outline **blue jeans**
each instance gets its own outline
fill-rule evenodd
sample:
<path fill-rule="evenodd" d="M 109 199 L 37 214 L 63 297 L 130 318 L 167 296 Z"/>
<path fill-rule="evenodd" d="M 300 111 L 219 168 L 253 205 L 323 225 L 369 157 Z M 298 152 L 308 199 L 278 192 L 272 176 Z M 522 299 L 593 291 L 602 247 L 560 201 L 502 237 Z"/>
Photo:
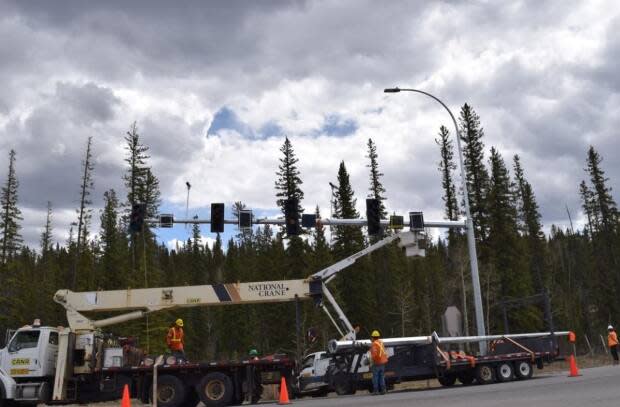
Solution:
<path fill-rule="evenodd" d="M 372 373 L 373 391 L 374 393 L 381 392 L 386 392 L 385 375 L 385 365 L 373 365 L 371 369 L 372 369 Z"/>

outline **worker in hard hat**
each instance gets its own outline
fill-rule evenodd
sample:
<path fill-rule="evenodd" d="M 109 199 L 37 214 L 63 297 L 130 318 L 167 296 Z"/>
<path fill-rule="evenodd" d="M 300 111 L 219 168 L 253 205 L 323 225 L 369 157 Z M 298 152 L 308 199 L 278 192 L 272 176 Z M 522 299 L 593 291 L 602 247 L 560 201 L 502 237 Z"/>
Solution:
<path fill-rule="evenodd" d="M 617 334 L 615 330 L 612 325 L 608 325 L 608 344 L 613 360 L 613 364 L 616 365 L 619 363 L 618 348 L 618 343 L 619 345 Z"/>
<path fill-rule="evenodd" d="M 253 348 L 252 350 L 251 348 L 248 354 L 250 358 L 250 360 L 256 361 L 259 360 L 259 354 L 257 350 Z"/>
<path fill-rule="evenodd" d="M 370 358 L 372 375 L 373 391 L 372 395 L 382 394 L 386 394 L 385 371 L 385 365 L 387 364 L 388 358 L 383 342 L 380 338 L 380 334 L 378 330 L 374 330 L 371 334 L 372 341 L 370 351 Z"/>
<path fill-rule="evenodd" d="M 184 362 L 186 358 L 184 350 L 184 333 L 183 328 L 184 324 L 182 319 L 178 318 L 175 322 L 169 329 L 166 339 L 168 347 L 174 356 L 176 357 L 178 362 Z"/>

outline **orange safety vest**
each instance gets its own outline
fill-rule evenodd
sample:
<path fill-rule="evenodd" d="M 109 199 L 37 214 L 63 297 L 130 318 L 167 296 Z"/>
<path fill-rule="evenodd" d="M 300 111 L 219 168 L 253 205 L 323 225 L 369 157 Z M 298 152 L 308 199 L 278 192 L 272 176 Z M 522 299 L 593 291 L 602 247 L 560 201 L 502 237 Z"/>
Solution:
<path fill-rule="evenodd" d="M 179 350 L 183 350 L 184 346 L 184 333 L 182 328 L 178 327 L 171 327 L 168 332 L 167 337 L 167 343 L 169 348 L 174 351 Z"/>
<path fill-rule="evenodd" d="M 383 342 L 378 339 L 372 342 L 370 351 L 372 360 L 374 365 L 382 365 L 387 364 L 388 358 Z"/>
<path fill-rule="evenodd" d="M 617 334 L 615 331 L 611 331 L 608 335 L 608 346 L 610 347 L 618 345 L 618 341 Z"/>

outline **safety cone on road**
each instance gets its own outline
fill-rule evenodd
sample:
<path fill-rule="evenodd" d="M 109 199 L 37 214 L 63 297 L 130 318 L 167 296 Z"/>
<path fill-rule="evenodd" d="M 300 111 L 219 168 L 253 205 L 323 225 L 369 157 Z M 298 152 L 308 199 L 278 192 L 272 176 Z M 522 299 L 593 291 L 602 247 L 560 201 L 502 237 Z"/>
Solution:
<path fill-rule="evenodd" d="M 576 362 L 575 358 L 573 354 L 571 354 L 569 360 L 570 372 L 568 377 L 575 377 L 580 376 Z"/>
<path fill-rule="evenodd" d="M 123 394 L 121 402 L 121 407 L 131 407 L 131 405 L 129 393 L 129 388 L 127 384 L 125 384 L 123 392 Z"/>
<path fill-rule="evenodd" d="M 280 392 L 278 405 L 284 405 L 291 404 L 290 400 L 289 399 L 287 386 L 286 381 L 284 376 L 281 377 Z"/>

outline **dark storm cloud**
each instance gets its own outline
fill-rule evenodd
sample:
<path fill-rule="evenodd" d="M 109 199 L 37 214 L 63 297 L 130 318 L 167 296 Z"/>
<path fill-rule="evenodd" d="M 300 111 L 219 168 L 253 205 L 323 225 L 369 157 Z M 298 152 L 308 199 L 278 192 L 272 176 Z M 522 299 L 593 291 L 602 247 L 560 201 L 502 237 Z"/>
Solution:
<path fill-rule="evenodd" d="M 354 178 L 359 200 L 364 198 L 367 180 L 363 145 L 354 145 L 370 125 L 379 142 L 380 156 L 391 205 L 422 209 L 441 206 L 436 146 L 431 141 L 442 121 L 432 124 L 432 134 L 414 134 L 405 146 L 388 144 L 398 134 L 383 134 L 393 118 L 389 106 L 407 102 L 415 122 L 436 111 L 437 106 L 425 99 L 416 104 L 403 99 L 382 104 L 381 89 L 388 86 L 419 86 L 439 96 L 455 109 L 468 101 L 481 117 L 487 148 L 498 146 L 508 165 L 514 153 L 521 154 L 526 172 L 537 193 L 545 222 L 565 219 L 564 202 L 575 212 L 579 207 L 577 185 L 584 177 L 586 147 L 592 143 L 604 157 L 603 165 L 616 192 L 620 189 L 620 151 L 618 144 L 620 81 L 617 71 L 620 48 L 617 33 L 618 19 L 606 21 L 619 11 L 612 6 L 603 14 L 577 1 L 523 1 L 497 5 L 488 2 L 356 1 L 236 1 L 232 2 L 172 1 L 0 1 L 0 163 L 5 161 L 10 148 L 17 149 L 21 204 L 42 212 L 48 199 L 61 211 L 76 207 L 80 170 L 87 138 L 92 135 L 95 163 L 94 203 L 100 206 L 103 191 L 112 187 L 123 197 L 124 135 L 134 119 L 151 156 L 150 162 L 160 180 L 164 198 L 173 195 L 178 180 L 203 162 L 217 162 L 232 173 L 235 164 L 218 162 L 218 154 L 230 154 L 229 162 L 237 159 L 235 152 L 248 144 L 257 163 L 271 166 L 265 147 L 277 152 L 273 139 L 287 135 L 310 138 L 306 146 L 338 136 L 335 148 L 346 145 L 347 167 Z M 42 223 L 43 216 L 28 222 L 28 230 Z M 608 27 L 600 37 L 595 30 L 598 26 Z M 334 177 L 341 157 L 334 157 Z M 307 187 L 315 181 L 308 174 Z"/>

